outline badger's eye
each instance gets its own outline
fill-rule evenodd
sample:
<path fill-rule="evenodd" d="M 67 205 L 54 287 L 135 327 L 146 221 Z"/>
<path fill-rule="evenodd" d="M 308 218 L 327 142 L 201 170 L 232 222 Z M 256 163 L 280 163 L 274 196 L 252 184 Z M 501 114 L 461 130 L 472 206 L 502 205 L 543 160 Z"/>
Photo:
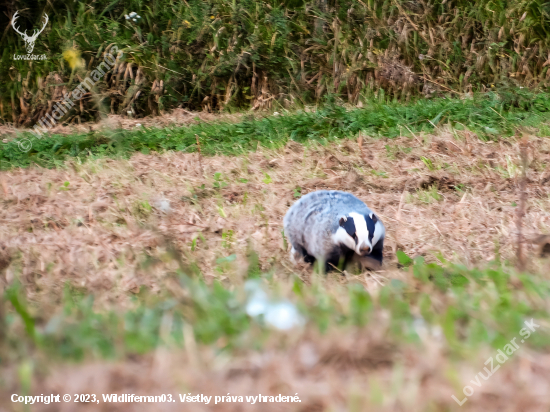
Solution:
<path fill-rule="evenodd" d="M 357 244 L 358 238 L 356 234 L 355 232 L 352 237 L 355 241 Z"/>

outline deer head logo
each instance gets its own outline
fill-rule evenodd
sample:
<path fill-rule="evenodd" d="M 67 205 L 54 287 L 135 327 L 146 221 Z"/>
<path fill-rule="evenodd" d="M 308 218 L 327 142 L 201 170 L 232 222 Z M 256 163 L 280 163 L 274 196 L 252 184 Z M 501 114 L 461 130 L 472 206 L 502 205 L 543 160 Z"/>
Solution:
<path fill-rule="evenodd" d="M 43 31 L 45 27 L 48 22 L 48 17 L 46 13 L 44 13 L 44 18 L 45 20 L 43 26 L 40 30 L 34 29 L 33 35 L 29 36 L 24 32 L 19 31 L 17 27 L 15 26 L 15 22 L 18 17 L 18 10 L 14 15 L 12 19 L 12 25 L 15 31 L 20 35 L 21 35 L 26 45 L 27 53 L 32 53 L 34 48 L 35 42 L 39 34 Z"/>

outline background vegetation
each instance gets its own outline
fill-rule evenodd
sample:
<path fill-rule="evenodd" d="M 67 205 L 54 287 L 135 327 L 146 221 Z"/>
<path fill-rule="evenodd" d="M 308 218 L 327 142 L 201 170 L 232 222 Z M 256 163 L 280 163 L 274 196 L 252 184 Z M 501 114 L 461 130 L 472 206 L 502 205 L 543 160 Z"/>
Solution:
<path fill-rule="evenodd" d="M 70 123 L 98 117 L 101 111 L 141 116 L 179 106 L 194 109 L 215 110 L 250 107 L 258 109 L 316 102 L 327 93 L 334 93 L 355 106 L 374 95 L 382 99 L 407 100 L 414 96 L 482 91 L 503 85 L 533 87 L 546 85 L 550 52 L 548 30 L 550 17 L 548 5 L 538 0 L 513 1 L 417 0 L 320 0 L 309 2 L 298 0 L 274 1 L 184 0 L 125 1 L 101 0 L 86 2 L 42 1 L 13 1 L 0 17 L 1 26 L 6 27 L 1 37 L 0 86 L 0 114 L 2 121 L 28 126 L 33 125 L 65 91 L 70 90 L 96 66 L 106 51 L 115 44 L 125 52 L 114 69 L 65 119 Z M 26 54 L 22 39 L 9 25 L 11 17 L 18 9 L 21 30 L 39 26 L 44 12 L 51 18 L 47 27 L 37 40 L 33 54 L 47 54 L 47 61 L 13 60 L 13 54 Z M 142 17 L 136 22 L 124 18 L 132 11 Z M 67 49 L 74 51 L 73 58 L 62 58 Z"/>

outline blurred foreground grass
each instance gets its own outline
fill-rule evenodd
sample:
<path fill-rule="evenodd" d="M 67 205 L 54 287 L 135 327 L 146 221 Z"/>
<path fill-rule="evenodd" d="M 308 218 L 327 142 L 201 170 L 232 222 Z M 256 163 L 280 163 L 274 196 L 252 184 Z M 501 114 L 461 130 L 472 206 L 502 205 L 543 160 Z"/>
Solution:
<path fill-rule="evenodd" d="M 449 356 L 463 358 L 488 345 L 496 349 L 504 346 L 525 327 L 524 321 L 534 318 L 537 324 L 548 325 L 550 282 L 545 275 L 518 274 L 503 264 L 491 261 L 485 269 L 469 269 L 460 265 L 447 263 L 425 263 L 422 258 L 411 259 L 399 251 L 399 259 L 403 266 L 401 279 L 383 279 L 384 286 L 370 292 L 362 286 L 360 276 L 331 274 L 327 278 L 314 273 L 309 286 L 297 277 L 281 280 L 273 273 L 263 274 L 260 278 L 271 299 L 287 299 L 296 306 L 306 323 L 293 329 L 291 333 L 300 335 L 304 330 L 315 329 L 322 334 L 347 331 L 359 328 L 376 329 L 385 339 L 395 345 L 422 345 L 427 338 L 443 341 Z M 159 294 L 152 293 L 144 287 L 133 297 L 131 307 L 125 309 L 95 310 L 93 294 L 84 294 L 73 286 L 65 285 L 62 299 L 58 302 L 36 301 L 31 303 L 25 302 L 19 283 L 15 282 L 5 290 L 2 305 L 1 363 L 8 364 L 21 361 L 37 352 L 53 360 L 114 359 L 149 352 L 162 345 L 184 347 L 186 338 L 230 353 L 243 349 L 260 349 L 269 337 L 279 333 L 265 323 L 262 316 L 250 317 L 246 310 L 247 294 L 243 286 L 246 279 L 235 282 L 228 288 L 218 281 L 207 287 L 201 276 L 180 269 L 167 277 L 166 286 Z M 524 344 L 545 352 L 550 346 L 547 328 L 541 327 Z M 249 279 L 257 276 L 258 271 L 251 269 Z M 54 313 L 45 318 L 43 311 Z"/>

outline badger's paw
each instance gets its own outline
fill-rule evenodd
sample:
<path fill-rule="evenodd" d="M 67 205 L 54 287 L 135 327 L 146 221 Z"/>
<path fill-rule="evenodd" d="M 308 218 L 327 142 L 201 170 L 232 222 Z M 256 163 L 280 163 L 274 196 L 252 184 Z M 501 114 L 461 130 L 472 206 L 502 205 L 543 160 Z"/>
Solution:
<path fill-rule="evenodd" d="M 315 262 L 315 257 L 311 256 L 310 255 L 306 253 L 302 253 L 298 251 L 293 247 L 292 248 L 290 252 L 290 259 L 293 264 L 298 266 L 300 265 L 307 264 L 311 264 Z"/>
<path fill-rule="evenodd" d="M 290 251 L 290 255 L 289 257 L 291 262 L 295 265 L 297 265 L 300 260 L 301 256 L 301 255 L 298 251 L 297 252 L 293 246 Z"/>

